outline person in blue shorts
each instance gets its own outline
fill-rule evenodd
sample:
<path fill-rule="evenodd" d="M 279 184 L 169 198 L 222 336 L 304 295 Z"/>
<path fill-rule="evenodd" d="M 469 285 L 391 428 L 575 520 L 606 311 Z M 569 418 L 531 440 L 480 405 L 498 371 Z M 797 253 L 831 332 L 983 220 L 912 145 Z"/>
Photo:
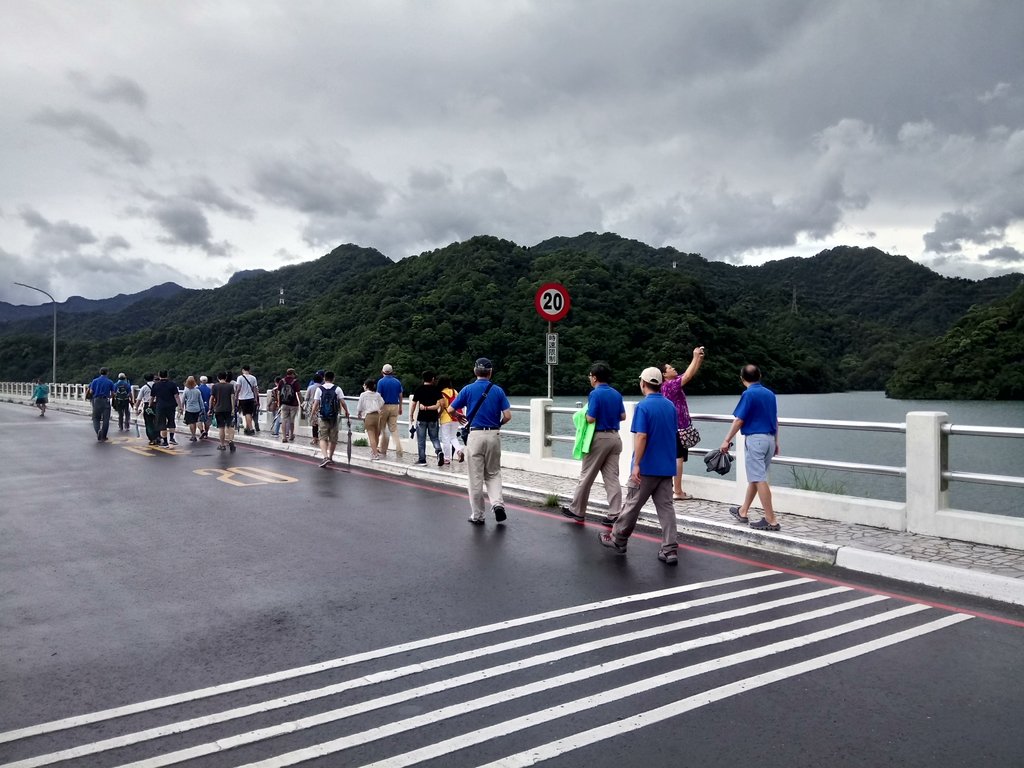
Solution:
<path fill-rule="evenodd" d="M 469 522 L 478 525 L 484 525 L 484 487 L 496 522 L 503 523 L 507 517 L 502 494 L 500 427 L 511 420 L 511 407 L 503 388 L 492 383 L 493 364 L 489 358 L 478 358 L 474 366 L 476 380 L 462 389 L 448 407 L 448 413 L 464 423 L 468 416 L 472 416 L 467 444 L 468 464 L 468 489 L 471 511 Z M 465 409 L 466 417 L 459 414 L 460 409 Z"/>
<path fill-rule="evenodd" d="M 672 499 L 673 481 L 676 471 L 676 408 L 660 391 L 663 381 L 661 370 L 650 366 L 640 374 L 640 388 L 645 397 L 636 406 L 631 426 L 634 437 L 634 445 L 625 503 L 610 532 L 599 534 L 600 543 L 621 555 L 626 554 L 628 540 L 634 530 L 641 509 L 648 499 L 653 499 L 663 534 L 658 559 L 669 565 L 678 565 L 677 523 Z"/>
<path fill-rule="evenodd" d="M 730 513 L 734 519 L 757 530 L 774 531 L 781 530 L 773 508 L 771 491 L 768 481 L 768 472 L 773 457 L 779 453 L 777 402 L 774 392 L 760 384 L 761 372 L 756 365 L 746 365 L 741 371 L 741 381 L 745 389 L 733 414 L 734 420 L 721 446 L 721 451 L 727 451 L 737 431 L 744 436 L 745 454 L 745 466 L 748 484 L 743 505 L 730 507 Z M 753 524 L 748 521 L 749 509 L 756 495 L 760 501 L 764 514 L 763 518 Z"/>

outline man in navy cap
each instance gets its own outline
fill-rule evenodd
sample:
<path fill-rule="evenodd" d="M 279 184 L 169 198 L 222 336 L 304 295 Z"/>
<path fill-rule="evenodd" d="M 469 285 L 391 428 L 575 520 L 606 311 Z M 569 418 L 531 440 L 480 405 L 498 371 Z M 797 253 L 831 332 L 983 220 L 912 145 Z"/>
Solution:
<path fill-rule="evenodd" d="M 504 390 L 492 382 L 493 364 L 489 358 L 478 358 L 474 366 L 476 381 L 464 387 L 448 407 L 448 414 L 463 421 L 468 419 L 470 431 L 467 443 L 468 465 L 468 490 L 471 508 L 470 522 L 477 525 L 484 525 L 484 488 L 496 521 L 501 524 L 507 519 L 502 492 L 500 427 L 511 420 L 510 404 Z M 460 418 L 458 411 L 464 408 L 466 416 Z"/>

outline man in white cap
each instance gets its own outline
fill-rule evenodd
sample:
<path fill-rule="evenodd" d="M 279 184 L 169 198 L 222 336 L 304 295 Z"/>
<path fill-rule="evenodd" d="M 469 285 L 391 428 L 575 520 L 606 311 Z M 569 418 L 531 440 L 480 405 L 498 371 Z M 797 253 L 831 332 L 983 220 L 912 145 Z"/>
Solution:
<path fill-rule="evenodd" d="M 640 387 L 645 397 L 636 405 L 630 430 L 634 435 L 634 449 L 624 505 L 610 532 L 599 534 L 600 543 L 621 555 L 626 554 L 628 540 L 634 529 L 642 507 L 649 498 L 653 500 L 663 532 L 658 558 L 668 565 L 678 565 L 677 525 L 672 497 L 672 486 L 676 468 L 676 407 L 660 393 L 663 377 L 659 368 L 649 367 L 640 374 Z"/>
<path fill-rule="evenodd" d="M 402 414 L 403 396 L 403 388 L 399 379 L 393 375 L 393 366 L 385 363 L 382 368 L 382 376 L 377 383 L 377 391 L 381 396 L 384 402 L 380 418 L 380 443 L 378 447 L 378 452 L 381 458 L 385 458 L 389 442 L 389 433 L 394 436 L 396 456 L 401 459 L 404 454 L 397 427 L 398 417 Z"/>

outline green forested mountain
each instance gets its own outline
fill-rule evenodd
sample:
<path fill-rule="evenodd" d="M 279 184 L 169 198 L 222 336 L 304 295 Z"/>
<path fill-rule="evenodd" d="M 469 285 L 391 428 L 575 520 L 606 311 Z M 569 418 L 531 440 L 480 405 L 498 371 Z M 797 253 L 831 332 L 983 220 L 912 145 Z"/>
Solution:
<path fill-rule="evenodd" d="M 1024 284 L 1006 298 L 971 310 L 939 339 L 920 344 L 904 357 L 886 386 L 887 396 L 901 398 L 970 399 L 1024 400 Z"/>
<path fill-rule="evenodd" d="M 883 388 L 904 354 L 947 331 L 970 308 L 1010 295 L 1021 276 L 974 282 L 944 278 L 909 260 L 870 249 L 839 247 L 807 259 L 788 259 L 756 267 L 738 267 L 606 234 L 586 234 L 572 238 L 552 238 L 528 249 L 494 237 L 478 237 L 393 263 L 377 251 L 345 244 L 315 262 L 255 274 L 210 291 L 186 291 L 167 299 L 149 299 L 111 314 L 79 316 L 59 332 L 58 378 L 65 380 L 89 379 L 101 364 L 132 374 L 165 367 L 180 376 L 249 364 L 264 379 L 291 366 L 305 373 L 322 367 L 336 370 L 346 390 L 357 391 L 359 382 L 390 361 L 409 386 L 426 366 L 465 380 L 476 357 L 486 354 L 497 362 L 500 381 L 514 394 L 540 393 L 546 390 L 543 340 L 547 327 L 533 309 L 534 292 L 542 282 L 562 282 L 572 294 L 572 311 L 554 328 L 560 334 L 560 361 L 555 378 L 556 393 L 581 393 L 587 388 L 585 372 L 593 359 L 607 359 L 626 388 L 643 366 L 669 361 L 684 367 L 695 344 L 706 345 L 708 357 L 700 376 L 687 389 L 693 393 L 737 392 L 737 369 L 747 361 L 757 362 L 778 392 L 813 392 Z M 51 341 L 44 317 L 30 323 L 0 323 L 0 377 L 19 380 L 47 373 Z M 278 306 L 279 288 L 285 288 L 286 305 Z"/>

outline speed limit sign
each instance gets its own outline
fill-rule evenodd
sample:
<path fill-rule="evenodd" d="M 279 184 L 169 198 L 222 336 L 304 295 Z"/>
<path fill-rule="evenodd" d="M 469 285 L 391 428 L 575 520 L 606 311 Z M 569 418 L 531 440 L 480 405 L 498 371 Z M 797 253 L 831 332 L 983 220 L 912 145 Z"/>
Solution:
<path fill-rule="evenodd" d="M 567 289 L 559 283 L 546 283 L 539 288 L 535 296 L 535 307 L 541 318 L 549 322 L 555 322 L 561 320 L 568 314 L 570 307 L 570 299 Z"/>

